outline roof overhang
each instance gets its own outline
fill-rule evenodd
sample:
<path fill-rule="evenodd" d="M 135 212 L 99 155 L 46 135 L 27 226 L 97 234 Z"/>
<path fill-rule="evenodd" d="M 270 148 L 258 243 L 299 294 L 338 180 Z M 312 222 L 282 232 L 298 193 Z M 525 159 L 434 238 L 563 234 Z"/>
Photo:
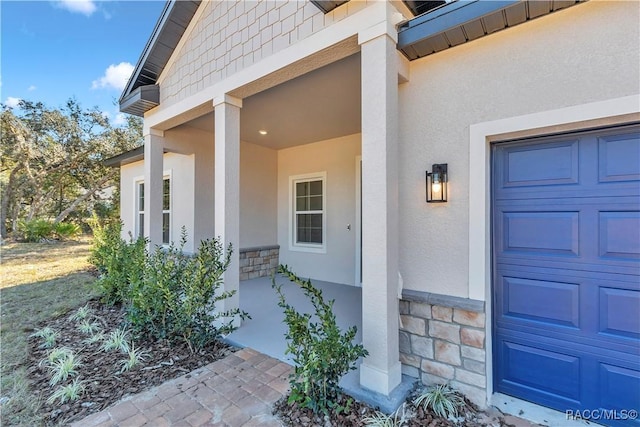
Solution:
<path fill-rule="evenodd" d="M 325 14 L 330 12 L 334 9 L 343 4 L 348 2 L 350 0 L 339 0 L 335 1 L 329 0 L 328 1 L 324 0 L 310 0 L 312 4 L 313 4 Z"/>
<path fill-rule="evenodd" d="M 138 87 L 132 92 L 120 100 L 120 111 L 126 113 L 142 117 L 145 112 L 158 105 L 159 105 L 159 87 L 156 83 L 151 85 L 141 86 Z"/>
<path fill-rule="evenodd" d="M 136 97 L 135 91 L 140 87 L 155 86 L 158 78 L 164 69 L 200 4 L 202 0 L 168 0 L 146 45 L 120 98 L 120 111 L 141 116 L 159 103 L 148 103 L 139 101 L 150 101 L 143 98 L 147 95 L 151 95 L 150 91 L 141 90 L 141 100 L 131 103 Z M 156 87 L 157 97 L 159 101 L 159 91 Z M 155 100 L 155 94 L 151 97 Z M 128 107 L 130 111 L 123 109 Z"/>
<path fill-rule="evenodd" d="M 411 11 L 414 16 L 421 14 L 447 3 L 447 0 L 402 0 Z M 309 0 L 313 4 L 325 14 L 330 12 L 334 9 L 348 2 L 350 0 Z"/>
<path fill-rule="evenodd" d="M 411 61 L 479 38 L 498 31 L 582 2 L 582 0 L 566 0 L 562 1 L 552 0 L 508 0 L 498 1 L 476 0 L 459 0 L 447 4 L 403 23 L 399 28 L 397 48 Z"/>
<path fill-rule="evenodd" d="M 139 161 L 144 159 L 144 146 L 141 146 L 134 149 L 110 158 L 103 161 L 103 164 L 108 167 L 119 167 L 131 163 Z"/>

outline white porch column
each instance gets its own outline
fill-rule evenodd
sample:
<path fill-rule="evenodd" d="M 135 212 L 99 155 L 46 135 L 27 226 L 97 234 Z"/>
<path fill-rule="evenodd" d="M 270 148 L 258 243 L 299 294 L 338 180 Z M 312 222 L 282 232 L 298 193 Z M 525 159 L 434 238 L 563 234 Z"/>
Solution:
<path fill-rule="evenodd" d="M 151 248 L 157 245 L 162 245 L 162 232 L 163 216 L 162 212 L 163 194 L 163 169 L 164 135 L 162 131 L 150 129 L 148 134 L 144 136 L 144 231 L 144 236 L 149 240 L 149 244 Z"/>
<path fill-rule="evenodd" d="M 220 308 L 224 310 L 239 308 L 239 230 L 240 176 L 239 172 L 240 164 L 240 111 L 242 100 L 226 95 L 219 98 L 214 98 L 215 132 L 214 150 L 215 154 L 214 166 L 215 174 L 215 218 L 214 223 L 216 236 L 220 237 L 225 249 L 230 243 L 233 248 L 231 262 L 223 277 L 225 291 L 237 291 L 234 296 L 224 301 L 225 306 Z M 239 326 L 239 319 L 235 319 L 236 325 Z"/>
<path fill-rule="evenodd" d="M 387 395 L 401 382 L 401 365 L 399 361 L 398 302 L 397 296 L 398 278 L 398 176 L 397 153 L 398 123 L 398 87 L 396 42 L 393 27 L 385 22 L 358 36 L 361 45 L 362 101 L 362 250 L 363 267 L 362 300 L 363 308 L 362 313 L 363 343 L 370 355 L 364 359 L 360 369 L 360 383 L 362 387 Z"/>

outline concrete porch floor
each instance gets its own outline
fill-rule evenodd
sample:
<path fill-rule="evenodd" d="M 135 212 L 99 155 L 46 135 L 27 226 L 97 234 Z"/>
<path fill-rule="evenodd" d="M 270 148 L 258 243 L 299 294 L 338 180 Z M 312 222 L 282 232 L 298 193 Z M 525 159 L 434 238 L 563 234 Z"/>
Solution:
<path fill-rule="evenodd" d="M 272 287 L 271 277 L 264 277 L 240 282 L 240 308 L 248 313 L 252 318 L 244 321 L 239 329 L 226 337 L 227 342 L 240 347 L 249 347 L 267 355 L 286 362 L 291 363 L 291 355 L 285 355 L 286 345 L 285 335 L 287 328 L 283 322 L 284 318 L 283 310 L 278 305 L 278 297 L 276 292 Z M 312 280 L 313 285 L 322 290 L 324 301 L 335 300 L 334 311 L 338 324 L 343 331 L 354 324 L 358 329 L 356 342 L 361 342 L 362 317 L 361 294 L 361 288 L 316 280 Z M 281 285 L 288 303 L 301 312 L 313 313 L 313 307 L 299 287 L 281 276 L 276 276 L 276 284 Z"/>
<path fill-rule="evenodd" d="M 241 327 L 226 337 L 226 342 L 239 347 L 249 347 L 276 359 L 292 364 L 291 356 L 285 354 L 287 344 L 285 337 L 287 326 L 283 323 L 284 317 L 283 310 L 279 307 L 277 294 L 271 286 L 271 278 L 264 277 L 240 282 L 240 308 L 253 317 L 244 321 Z M 360 287 L 332 283 L 312 279 L 312 284 L 322 290 L 323 296 L 326 302 L 335 300 L 333 308 L 338 325 L 343 332 L 354 324 L 357 328 L 356 342 L 362 342 L 362 295 Z M 402 382 L 388 397 L 360 387 L 359 368 L 342 377 L 340 386 L 350 395 L 373 406 L 377 406 L 387 413 L 393 412 L 403 402 L 417 380 L 403 375 Z M 282 286 L 287 302 L 300 312 L 313 313 L 313 307 L 299 287 L 281 276 L 276 276 L 276 283 Z"/>

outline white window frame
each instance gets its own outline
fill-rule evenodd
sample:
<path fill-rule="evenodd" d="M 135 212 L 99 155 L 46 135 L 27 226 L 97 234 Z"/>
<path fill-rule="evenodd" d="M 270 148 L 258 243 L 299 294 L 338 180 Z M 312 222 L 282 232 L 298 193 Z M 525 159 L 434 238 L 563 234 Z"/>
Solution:
<path fill-rule="evenodd" d="M 140 207 L 140 192 L 141 184 L 144 188 L 144 181 L 143 177 L 139 177 L 134 180 L 134 192 L 133 190 L 134 198 L 134 231 L 133 235 L 136 239 L 144 236 L 144 223 L 141 223 L 140 218 L 140 213 L 145 217 L 144 205 Z"/>
<path fill-rule="evenodd" d="M 315 253 L 326 253 L 327 243 L 327 188 L 326 171 L 290 176 L 289 179 L 289 250 L 293 251 Z M 297 237 L 296 216 L 297 214 L 295 201 L 296 197 L 296 184 L 300 182 L 307 182 L 310 181 L 322 181 L 322 187 L 323 191 L 322 198 L 322 211 L 304 211 L 311 213 L 322 213 L 322 244 L 306 243 L 300 243 L 296 241 Z"/>
<path fill-rule="evenodd" d="M 169 214 L 169 221 L 168 228 L 169 226 L 168 237 L 168 242 L 164 242 L 164 231 L 163 234 L 163 246 L 169 246 L 173 241 L 173 217 L 172 213 L 173 191 L 173 180 L 170 172 L 163 175 L 163 198 L 162 203 L 163 207 L 162 212 L 164 222 L 164 215 L 165 213 Z M 164 209 L 164 181 L 169 179 L 169 205 L 168 209 Z"/>
<path fill-rule="evenodd" d="M 140 224 L 140 214 L 147 216 L 143 206 L 139 206 L 139 185 L 145 183 L 144 176 L 139 176 L 134 178 L 134 187 L 133 191 L 134 201 L 133 205 L 134 207 L 134 231 L 133 236 L 138 239 L 139 235 L 140 226 L 144 227 L 144 224 Z M 173 240 L 173 217 L 172 212 L 173 200 L 174 198 L 172 170 L 167 170 L 163 172 L 163 183 L 167 178 L 169 181 L 169 193 L 170 197 L 169 202 L 169 209 L 163 209 L 161 214 L 169 213 L 169 243 L 162 243 L 162 246 L 167 247 Z M 148 193 L 145 189 L 145 198 L 148 197 Z M 163 185 L 163 198 L 164 196 L 164 183 Z M 162 199 L 162 204 L 164 207 L 164 202 Z M 144 228 L 143 230 L 143 237 L 144 235 Z"/>

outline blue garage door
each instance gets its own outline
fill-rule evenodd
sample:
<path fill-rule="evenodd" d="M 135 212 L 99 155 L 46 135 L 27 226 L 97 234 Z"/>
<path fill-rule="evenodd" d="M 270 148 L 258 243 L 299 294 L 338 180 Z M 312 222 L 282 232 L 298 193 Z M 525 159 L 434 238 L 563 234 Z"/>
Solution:
<path fill-rule="evenodd" d="M 559 410 L 606 410 L 606 418 L 625 418 L 625 411 L 640 410 L 640 126 L 635 125 L 493 144 L 492 148 L 493 176 L 493 261 L 494 390 Z M 600 419 L 600 424 L 640 426 L 640 421 Z"/>

